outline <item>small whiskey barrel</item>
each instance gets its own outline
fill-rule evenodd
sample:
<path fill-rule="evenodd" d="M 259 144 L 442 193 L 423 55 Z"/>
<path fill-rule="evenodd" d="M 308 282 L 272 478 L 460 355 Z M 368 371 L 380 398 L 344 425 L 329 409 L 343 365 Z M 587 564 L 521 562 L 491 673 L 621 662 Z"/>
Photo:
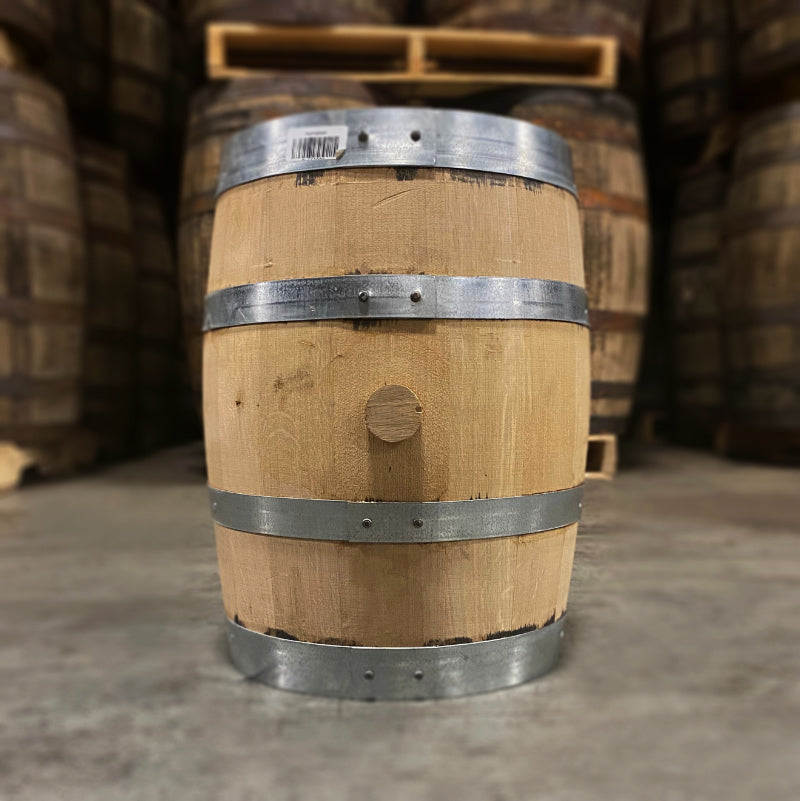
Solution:
<path fill-rule="evenodd" d="M 149 451 L 167 444 L 172 438 L 178 407 L 177 395 L 179 387 L 179 325 L 176 269 L 161 203 L 157 195 L 142 189 L 132 191 L 131 200 L 134 231 L 134 246 L 138 276 L 138 302 L 137 371 L 136 385 L 138 405 L 137 416 L 138 443 L 140 450 Z"/>
<path fill-rule="evenodd" d="M 724 409 L 724 396 L 722 346 L 722 316 L 721 305 L 723 277 L 719 254 L 722 243 L 722 224 L 728 180 L 728 171 L 719 158 L 688 171 L 680 180 L 677 191 L 669 261 L 669 283 L 670 287 L 675 419 L 679 435 L 692 437 L 711 432 L 721 421 Z"/>
<path fill-rule="evenodd" d="M 523 682 L 547 670 L 555 662 L 567 598 L 586 455 L 589 391 L 589 343 L 579 220 L 567 146 L 554 132 L 495 115 L 410 108 L 338 111 L 297 115 L 257 125 L 231 139 L 223 165 L 212 247 L 204 349 L 204 413 L 208 470 L 224 602 L 234 663 L 250 676 L 285 689 L 356 698 L 409 698 L 459 695 Z"/>
<path fill-rule="evenodd" d="M 127 186 L 127 167 L 124 153 L 93 141 L 81 140 L 78 146 L 81 182 L 88 246 L 88 291 L 86 369 L 84 391 L 84 411 L 87 425 L 98 434 L 101 454 L 115 458 L 130 453 L 134 445 L 135 387 L 135 354 L 137 318 L 137 272 L 133 248 L 131 212 Z"/>
<path fill-rule="evenodd" d="M 653 76 L 657 94 L 661 128 L 664 139 L 679 139 L 706 134 L 728 112 L 731 83 L 731 60 L 732 52 L 730 12 L 727 4 L 718 0 L 656 0 L 652 7 L 650 20 L 653 60 Z"/>
<path fill-rule="evenodd" d="M 192 384 L 199 397 L 201 378 L 201 334 L 204 300 L 208 279 L 208 266 L 216 191 L 222 147 L 231 135 L 251 125 L 293 112 L 371 106 L 374 102 L 368 90 L 360 84 L 347 81 L 288 76 L 274 79 L 247 79 L 213 83 L 199 90 L 192 98 L 183 168 L 178 237 L 178 256 L 183 327 L 186 338 Z"/>
<path fill-rule="evenodd" d="M 52 0 L 0 0 L 0 29 L 5 29 L 10 32 L 14 40 L 20 44 L 23 48 L 35 56 L 40 56 L 45 53 L 52 43 L 54 29 L 54 18 Z"/>
<path fill-rule="evenodd" d="M 534 33 L 565 36 L 580 35 L 599 35 L 617 37 L 622 51 L 633 63 L 640 61 L 646 3 L 641 0 L 424 0 L 427 20 L 431 23 L 445 26 L 490 29 L 526 30 Z"/>
<path fill-rule="evenodd" d="M 109 39 L 109 8 L 107 0 L 53 0 L 56 24 L 55 31 L 55 44 L 48 63 L 48 75 L 64 94 L 73 110 L 85 115 L 93 115 L 93 123 L 105 107 L 108 95 Z"/>
<path fill-rule="evenodd" d="M 592 433 L 623 433 L 631 411 L 641 352 L 643 327 L 648 305 L 649 235 L 646 183 L 635 106 L 618 94 L 575 90 L 546 90 L 532 93 L 514 106 L 510 115 L 554 129 L 570 143 L 581 207 L 586 275 L 592 325 Z"/>
<path fill-rule="evenodd" d="M 65 106 L 58 92 L 36 78 L 0 69 L 0 213 L 0 414 L 0 438 L 24 444 L 61 438 L 79 422 L 85 292 L 85 253 L 75 160 Z"/>
<path fill-rule="evenodd" d="M 118 146 L 124 149 L 139 172 L 157 173 L 163 159 L 165 144 L 163 140 L 167 119 L 168 83 L 171 65 L 171 41 L 172 33 L 168 17 L 169 6 L 166 0 L 112 0 L 110 11 L 111 17 L 111 34 L 110 105 L 113 136 Z"/>
<path fill-rule="evenodd" d="M 800 284 L 797 273 L 797 255 L 800 250 L 800 103 L 793 103 L 770 110 L 752 120 L 742 129 L 735 151 L 733 177 L 727 201 L 723 252 L 726 380 L 728 407 L 732 421 L 739 426 L 792 432 L 797 448 L 800 429 Z"/>
<path fill-rule="evenodd" d="M 733 0 L 734 17 L 739 40 L 736 49 L 739 74 L 743 82 L 753 84 L 778 75 L 796 73 L 800 64 L 800 4 L 795 0 Z"/>

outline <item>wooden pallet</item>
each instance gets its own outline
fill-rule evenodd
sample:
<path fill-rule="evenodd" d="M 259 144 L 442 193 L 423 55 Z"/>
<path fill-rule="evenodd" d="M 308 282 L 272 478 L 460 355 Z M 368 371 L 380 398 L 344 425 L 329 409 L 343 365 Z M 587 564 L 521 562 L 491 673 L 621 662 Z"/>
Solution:
<path fill-rule="evenodd" d="M 91 432 L 78 430 L 55 442 L 24 446 L 8 441 L 0 442 L 0 491 L 6 491 L 16 488 L 21 484 L 26 473 L 33 471 L 43 477 L 53 477 L 67 475 L 92 464 L 97 459 L 98 445 L 96 438 Z"/>
<path fill-rule="evenodd" d="M 586 479 L 595 479 L 611 480 L 616 476 L 618 461 L 618 447 L 617 434 L 591 434 L 589 438 L 586 463 Z"/>
<path fill-rule="evenodd" d="M 416 96 L 449 96 L 463 95 L 498 86 L 552 84 L 612 89 L 616 84 L 619 43 L 612 37 L 586 36 L 560 37 L 508 32 L 386 26 L 285 26 L 242 23 L 211 23 L 206 32 L 208 76 L 213 79 L 271 76 L 299 70 L 309 74 L 405 87 L 406 93 Z"/>

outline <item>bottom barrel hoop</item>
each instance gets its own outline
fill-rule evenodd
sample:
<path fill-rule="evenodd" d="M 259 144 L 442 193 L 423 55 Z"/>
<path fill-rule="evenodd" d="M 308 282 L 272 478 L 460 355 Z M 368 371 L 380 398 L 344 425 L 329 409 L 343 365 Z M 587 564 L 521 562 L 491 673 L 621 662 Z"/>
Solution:
<path fill-rule="evenodd" d="M 282 690 L 340 698 L 364 700 L 419 700 L 465 696 L 519 685 L 547 673 L 557 663 L 565 616 L 559 620 L 532 631 L 489 640 L 451 645 L 415 647 L 368 647 L 332 645 L 291 640 L 255 632 L 227 619 L 228 642 L 232 660 L 237 669 L 251 679 Z"/>

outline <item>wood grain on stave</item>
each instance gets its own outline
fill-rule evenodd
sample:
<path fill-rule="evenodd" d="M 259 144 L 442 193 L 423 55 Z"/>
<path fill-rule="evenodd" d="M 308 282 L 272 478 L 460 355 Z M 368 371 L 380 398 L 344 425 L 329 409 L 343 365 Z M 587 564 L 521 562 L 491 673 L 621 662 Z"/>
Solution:
<path fill-rule="evenodd" d="M 252 494 L 360 501 L 440 501 L 528 494 L 575 486 L 583 481 L 588 423 L 588 330 L 578 325 L 537 321 L 457 320 L 330 321 L 222 328 L 205 335 L 204 395 L 209 483 L 215 487 Z M 525 276 L 583 283 L 578 209 L 574 197 L 551 186 L 509 177 L 453 170 L 362 168 L 269 178 L 233 189 L 222 196 L 217 208 L 209 290 L 261 280 L 374 272 Z M 216 526 L 225 611 L 251 629 L 313 641 L 400 646 L 471 640 L 542 625 L 564 614 L 576 527 L 490 541 L 408 544 L 356 544 L 253 535 Z M 419 431 L 399 442 L 386 442 L 369 433 L 365 409 L 373 393 L 390 384 L 411 389 L 423 410 Z"/>

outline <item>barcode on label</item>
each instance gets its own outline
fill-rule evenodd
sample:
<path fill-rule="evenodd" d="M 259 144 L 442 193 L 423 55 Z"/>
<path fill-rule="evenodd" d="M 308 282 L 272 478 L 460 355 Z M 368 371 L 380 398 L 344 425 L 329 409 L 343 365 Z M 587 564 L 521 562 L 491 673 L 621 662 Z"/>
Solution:
<path fill-rule="evenodd" d="M 320 160 L 339 158 L 346 148 L 347 142 L 347 126 L 336 126 L 322 129 L 307 129 L 295 128 L 289 130 L 287 157 L 291 160 Z"/>

